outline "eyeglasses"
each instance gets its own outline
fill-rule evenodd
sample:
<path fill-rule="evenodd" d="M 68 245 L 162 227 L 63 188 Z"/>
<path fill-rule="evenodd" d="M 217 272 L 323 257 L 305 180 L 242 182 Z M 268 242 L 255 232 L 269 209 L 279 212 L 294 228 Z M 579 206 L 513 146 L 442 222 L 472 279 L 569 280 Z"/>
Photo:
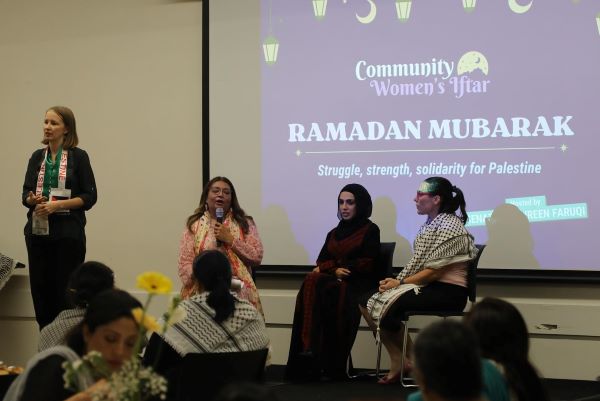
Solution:
<path fill-rule="evenodd" d="M 214 187 L 215 188 L 211 188 L 210 191 L 212 194 L 217 195 L 221 194 L 224 196 L 230 196 L 231 194 L 231 190 L 226 188 L 222 188 Z"/>

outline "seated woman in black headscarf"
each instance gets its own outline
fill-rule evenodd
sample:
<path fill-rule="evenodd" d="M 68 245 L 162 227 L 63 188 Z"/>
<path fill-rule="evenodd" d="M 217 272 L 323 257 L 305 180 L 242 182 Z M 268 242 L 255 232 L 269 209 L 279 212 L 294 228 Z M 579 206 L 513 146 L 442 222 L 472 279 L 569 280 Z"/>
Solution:
<path fill-rule="evenodd" d="M 364 187 L 358 184 L 349 184 L 342 189 L 338 197 L 338 216 L 340 223 L 328 233 L 317 261 L 317 268 L 307 275 L 297 296 L 289 355 L 286 370 L 286 378 L 292 380 L 320 379 L 322 373 L 333 380 L 346 378 L 346 366 L 349 354 L 355 339 L 361 316 L 358 307 L 358 299 L 360 295 L 378 287 L 378 275 L 376 264 L 380 248 L 380 232 L 378 226 L 369 220 L 372 210 L 372 203 L 370 195 Z"/>

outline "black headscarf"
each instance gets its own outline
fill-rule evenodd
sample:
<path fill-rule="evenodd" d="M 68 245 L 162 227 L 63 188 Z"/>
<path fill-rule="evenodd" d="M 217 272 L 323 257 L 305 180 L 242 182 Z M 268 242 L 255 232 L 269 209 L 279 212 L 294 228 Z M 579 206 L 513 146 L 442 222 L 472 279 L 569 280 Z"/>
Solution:
<path fill-rule="evenodd" d="M 338 217 L 340 221 L 335 231 L 335 236 L 336 240 L 341 240 L 351 235 L 358 229 L 367 224 L 372 213 L 372 202 L 371 197 L 367 190 L 362 185 L 353 183 L 344 186 L 340 192 L 349 192 L 354 195 L 356 206 L 356 215 L 350 220 L 342 220 L 339 211 L 339 203 L 338 206 Z"/>

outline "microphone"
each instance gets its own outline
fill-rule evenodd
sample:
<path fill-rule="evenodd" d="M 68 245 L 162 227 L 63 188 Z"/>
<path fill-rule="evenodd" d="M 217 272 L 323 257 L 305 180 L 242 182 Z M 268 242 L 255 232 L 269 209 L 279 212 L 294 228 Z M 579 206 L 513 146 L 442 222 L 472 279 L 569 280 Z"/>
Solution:
<path fill-rule="evenodd" d="M 216 214 L 217 222 L 221 224 L 223 223 L 224 212 L 223 208 L 219 208 L 221 207 L 217 208 L 216 209 Z M 223 245 L 221 241 L 217 239 L 217 247 L 221 247 Z"/>

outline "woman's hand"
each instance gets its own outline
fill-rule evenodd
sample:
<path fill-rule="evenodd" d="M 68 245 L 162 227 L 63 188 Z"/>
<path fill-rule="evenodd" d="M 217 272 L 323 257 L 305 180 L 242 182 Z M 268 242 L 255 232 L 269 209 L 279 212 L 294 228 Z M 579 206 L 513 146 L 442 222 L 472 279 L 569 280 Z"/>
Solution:
<path fill-rule="evenodd" d="M 37 204 L 34 212 L 36 216 L 44 217 L 54 213 L 55 212 L 61 208 L 59 205 L 60 201 L 55 201 L 53 202 L 46 202 Z"/>
<path fill-rule="evenodd" d="M 384 292 L 392 288 L 398 287 L 400 285 L 400 281 L 396 279 L 392 278 L 387 278 L 385 279 L 380 281 L 379 284 L 379 292 Z"/>
<path fill-rule="evenodd" d="M 84 391 L 78 393 L 68 398 L 66 401 L 92 401 L 93 397 L 92 398 L 93 393 L 98 392 L 102 390 L 109 385 L 107 379 L 100 379 L 95 383 Z"/>
<path fill-rule="evenodd" d="M 90 401 L 92 400 L 92 395 L 96 392 L 100 392 L 106 389 L 109 385 L 108 381 L 105 379 L 100 379 L 95 383 L 84 391 L 85 394 L 89 397 Z"/>
<path fill-rule="evenodd" d="M 337 268 L 334 273 L 335 275 L 338 279 L 342 279 L 351 275 L 351 271 L 349 269 L 343 268 Z"/>
<path fill-rule="evenodd" d="M 25 201 L 29 206 L 33 206 L 47 201 L 47 198 L 41 195 L 36 195 L 31 191 L 29 191 Z"/>
<path fill-rule="evenodd" d="M 234 239 L 229 228 L 221 223 L 217 222 L 215 222 L 214 229 L 214 234 L 216 238 L 222 242 L 227 244 L 230 245 L 233 243 Z"/>

